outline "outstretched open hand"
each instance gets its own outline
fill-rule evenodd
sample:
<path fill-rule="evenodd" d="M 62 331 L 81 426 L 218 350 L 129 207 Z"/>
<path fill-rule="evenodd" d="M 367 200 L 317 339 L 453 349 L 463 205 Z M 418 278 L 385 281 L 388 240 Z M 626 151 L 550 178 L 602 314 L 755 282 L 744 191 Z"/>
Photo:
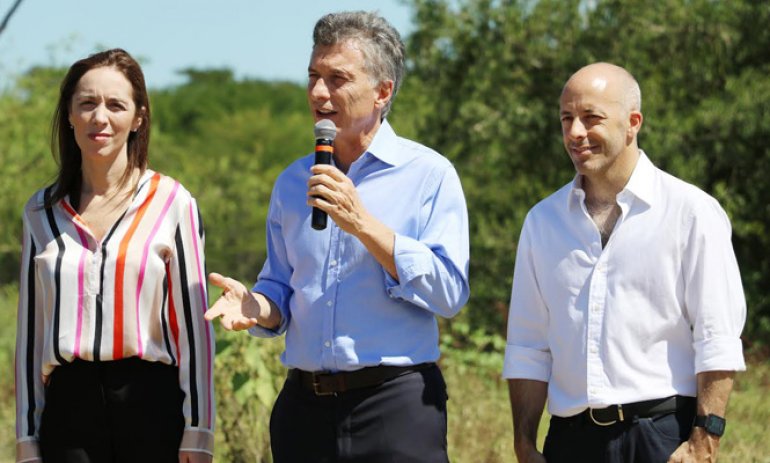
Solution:
<path fill-rule="evenodd" d="M 214 272 L 209 274 L 209 282 L 224 290 L 221 295 L 204 315 L 206 320 L 211 321 L 221 316 L 221 325 L 228 331 L 234 330 L 238 331 L 248 329 L 257 325 L 257 317 L 259 313 L 259 307 L 251 292 L 241 282 Z"/>

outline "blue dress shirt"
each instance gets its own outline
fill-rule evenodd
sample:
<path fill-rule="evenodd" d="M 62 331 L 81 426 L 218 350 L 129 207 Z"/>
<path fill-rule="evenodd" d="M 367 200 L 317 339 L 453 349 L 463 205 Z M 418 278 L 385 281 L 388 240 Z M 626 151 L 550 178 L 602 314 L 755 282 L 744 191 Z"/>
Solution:
<path fill-rule="evenodd" d="M 249 331 L 258 337 L 272 337 L 286 332 L 286 348 L 281 358 L 285 366 L 310 371 L 348 371 L 376 365 L 409 365 L 435 361 L 439 358 L 437 316 L 452 317 L 466 303 L 469 295 L 468 277 L 469 245 L 467 209 L 459 177 L 449 161 L 431 149 L 396 135 L 387 121 L 383 121 L 368 150 L 351 165 L 347 174 L 354 183 L 365 209 L 395 232 L 394 256 L 399 280 L 394 280 L 356 237 L 343 231 L 330 219 L 327 229 L 319 231 L 310 228 L 311 207 L 306 204 L 307 184 L 315 155 L 310 154 L 294 162 L 278 177 L 272 193 L 267 222 L 267 258 L 252 291 L 265 295 L 279 307 L 282 317 L 281 325 L 272 331 L 258 326 Z"/>

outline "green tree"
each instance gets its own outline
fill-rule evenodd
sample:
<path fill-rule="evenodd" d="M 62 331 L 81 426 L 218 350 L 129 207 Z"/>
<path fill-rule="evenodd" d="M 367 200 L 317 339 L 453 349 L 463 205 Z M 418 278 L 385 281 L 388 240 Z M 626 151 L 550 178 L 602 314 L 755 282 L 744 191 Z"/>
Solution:
<path fill-rule="evenodd" d="M 56 101 L 58 85 L 62 75 L 61 70 L 46 68 L 35 68 L 18 78 L 14 86 L 0 94 L 0 163 L 3 179 L 0 183 L 0 197 L 4 199 L 0 204 L 0 275 L 0 286 L 18 279 L 21 236 L 21 211 L 27 200 L 34 192 L 52 181 L 57 170 L 50 153 L 50 123 L 54 108 L 51 102 Z"/>
<path fill-rule="evenodd" d="M 596 61 L 608 61 L 627 67 L 637 78 L 642 86 L 645 120 L 639 143 L 657 165 L 703 188 L 721 201 L 733 220 L 735 249 L 740 263 L 749 306 L 749 318 L 745 333 L 748 340 L 766 342 L 770 333 L 770 302 L 765 290 L 770 284 L 768 228 L 770 196 L 765 178 L 770 168 L 768 149 L 764 139 L 768 133 L 768 67 L 770 63 L 769 3 L 749 1 L 671 0 L 649 3 L 624 0 L 575 1 L 473 0 L 466 1 L 414 0 L 416 30 L 408 39 L 409 75 L 394 111 L 397 127 L 406 127 L 414 137 L 446 154 L 458 168 L 468 199 L 471 223 L 471 299 L 468 310 L 448 326 L 460 326 L 460 333 L 478 330 L 503 334 L 518 232 L 528 209 L 575 175 L 561 144 L 557 101 L 564 81 L 581 66 Z"/>

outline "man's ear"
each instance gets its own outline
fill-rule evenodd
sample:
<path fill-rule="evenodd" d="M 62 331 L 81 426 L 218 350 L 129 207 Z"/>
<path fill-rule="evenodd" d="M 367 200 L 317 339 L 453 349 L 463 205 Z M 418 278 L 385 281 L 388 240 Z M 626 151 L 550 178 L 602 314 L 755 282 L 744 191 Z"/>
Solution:
<path fill-rule="evenodd" d="M 376 89 L 377 91 L 377 95 L 375 101 L 375 106 L 379 109 L 384 108 L 387 103 L 393 96 L 394 86 L 394 82 L 391 80 L 386 80 L 379 83 Z"/>
<path fill-rule="evenodd" d="M 640 130 L 642 126 L 643 122 L 643 114 L 639 111 L 631 111 L 629 115 L 629 125 L 627 131 L 627 138 L 632 139 L 636 137 Z"/>

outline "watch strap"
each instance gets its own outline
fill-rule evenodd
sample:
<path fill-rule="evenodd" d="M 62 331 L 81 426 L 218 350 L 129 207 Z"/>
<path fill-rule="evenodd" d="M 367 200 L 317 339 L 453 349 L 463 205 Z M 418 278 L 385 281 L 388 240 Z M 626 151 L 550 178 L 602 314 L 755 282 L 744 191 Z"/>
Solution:
<path fill-rule="evenodd" d="M 726 420 L 722 417 L 711 414 L 706 415 L 699 415 L 694 418 L 693 426 L 703 428 L 710 434 L 719 437 L 721 437 L 724 433 L 726 425 Z"/>

